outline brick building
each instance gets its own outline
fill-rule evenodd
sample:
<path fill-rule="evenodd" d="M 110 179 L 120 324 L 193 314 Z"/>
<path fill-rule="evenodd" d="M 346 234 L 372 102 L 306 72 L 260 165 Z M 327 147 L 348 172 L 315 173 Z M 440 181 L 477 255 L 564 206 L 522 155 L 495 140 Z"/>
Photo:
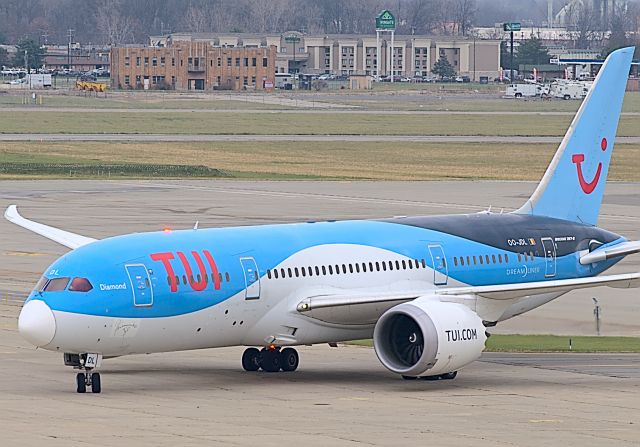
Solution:
<path fill-rule="evenodd" d="M 114 88 L 133 89 L 219 90 L 263 89 L 273 87 L 275 78 L 276 46 L 244 47 L 216 46 L 208 41 L 192 41 L 183 40 L 174 42 L 169 40 L 164 46 L 131 46 L 113 47 L 111 51 L 111 81 Z"/>

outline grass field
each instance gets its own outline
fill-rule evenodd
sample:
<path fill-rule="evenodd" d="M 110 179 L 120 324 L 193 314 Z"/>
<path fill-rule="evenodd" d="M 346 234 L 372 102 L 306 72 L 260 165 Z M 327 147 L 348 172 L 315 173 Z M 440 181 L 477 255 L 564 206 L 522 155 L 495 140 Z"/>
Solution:
<path fill-rule="evenodd" d="M 126 112 L 118 113 L 81 113 L 75 112 L 57 113 L 39 112 L 14 112 L 4 115 L 0 123 L 0 133 L 106 133 L 129 134 L 147 133 L 168 134 L 256 134 L 349 135 L 479 135 L 524 136 L 552 136 L 563 135 L 571 121 L 572 116 L 535 116 L 535 118 L 509 115 L 484 115 L 480 113 L 468 115 L 376 115 L 357 113 L 343 113 L 339 114 L 325 113 L 321 115 L 291 112 L 259 114 L 241 113 L 157 113 L 151 114 Z M 622 116 L 618 132 L 618 136 L 640 136 L 639 116 Z"/>
<path fill-rule="evenodd" d="M 511 147 L 500 147 L 495 144 L 410 143 L 306 142 L 213 142 L 209 143 L 189 142 L 133 143 L 87 142 L 0 142 L 0 168 L 3 163 L 68 164 L 144 164 L 149 163 L 202 166 L 221 170 L 234 177 L 265 179 L 281 178 L 336 179 L 415 180 L 458 179 L 513 180 L 539 180 L 556 150 L 556 145 L 536 144 L 522 144 Z M 619 144 L 612 162 L 609 178 L 615 181 L 640 181 L 640 145 Z M 25 177 L 25 174 L 14 174 L 6 170 L 1 177 Z M 42 175 L 60 176 L 42 171 Z"/>
<path fill-rule="evenodd" d="M 494 334 L 487 340 L 485 352 L 640 352 L 640 338 L 628 337 L 565 336 L 545 335 L 498 335 Z M 349 343 L 364 346 L 373 347 L 372 340 L 361 340 Z"/>

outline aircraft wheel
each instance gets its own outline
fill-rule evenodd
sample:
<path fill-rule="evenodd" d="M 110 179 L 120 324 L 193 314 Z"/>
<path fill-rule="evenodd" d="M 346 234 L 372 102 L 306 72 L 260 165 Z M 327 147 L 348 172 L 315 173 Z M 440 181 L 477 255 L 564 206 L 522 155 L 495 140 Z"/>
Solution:
<path fill-rule="evenodd" d="M 295 371 L 299 364 L 299 356 L 296 350 L 292 348 L 286 348 L 281 351 L 280 355 L 281 359 L 281 366 L 282 370 L 286 372 Z"/>
<path fill-rule="evenodd" d="M 276 372 L 280 371 L 281 366 L 281 362 L 280 353 L 278 350 L 264 350 L 262 353 L 261 365 L 262 370 L 266 372 Z"/>
<path fill-rule="evenodd" d="M 453 371 L 445 374 L 442 374 L 441 377 L 444 380 L 454 380 L 457 375 L 457 371 Z"/>
<path fill-rule="evenodd" d="M 86 381 L 85 374 L 83 373 L 79 373 L 76 375 L 77 393 L 85 393 L 86 391 Z"/>
<path fill-rule="evenodd" d="M 414 376 L 410 376 L 402 375 L 402 378 L 405 380 L 415 380 L 419 377 Z"/>
<path fill-rule="evenodd" d="M 242 358 L 242 365 L 244 370 L 252 372 L 257 371 L 260 367 L 260 351 L 255 348 L 249 348 L 244 351 Z"/>
<path fill-rule="evenodd" d="M 99 373 L 92 373 L 91 376 L 91 387 L 92 393 L 101 393 L 101 378 Z"/>

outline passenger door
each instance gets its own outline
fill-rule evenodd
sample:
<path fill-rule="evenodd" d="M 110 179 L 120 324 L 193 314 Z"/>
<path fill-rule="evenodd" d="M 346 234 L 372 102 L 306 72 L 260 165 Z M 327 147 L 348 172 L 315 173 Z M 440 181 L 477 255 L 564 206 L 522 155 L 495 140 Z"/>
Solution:
<path fill-rule="evenodd" d="M 556 249 L 554 241 L 551 237 L 547 237 L 541 239 L 545 257 L 545 277 L 548 278 L 555 277 L 556 273 Z"/>
<path fill-rule="evenodd" d="M 133 295 L 134 305 L 138 307 L 147 306 L 153 306 L 153 290 L 147 269 L 144 264 L 127 264 L 125 268 L 129 277 Z"/>
<path fill-rule="evenodd" d="M 432 262 L 433 267 L 434 275 L 433 281 L 434 285 L 446 285 L 448 281 L 448 269 L 443 248 L 440 244 L 429 244 L 428 247 L 430 254 Z"/>
<path fill-rule="evenodd" d="M 252 257 L 241 257 L 240 262 L 243 270 L 245 282 L 245 299 L 250 300 L 256 300 L 260 298 L 260 280 L 259 271 L 255 259 Z"/>

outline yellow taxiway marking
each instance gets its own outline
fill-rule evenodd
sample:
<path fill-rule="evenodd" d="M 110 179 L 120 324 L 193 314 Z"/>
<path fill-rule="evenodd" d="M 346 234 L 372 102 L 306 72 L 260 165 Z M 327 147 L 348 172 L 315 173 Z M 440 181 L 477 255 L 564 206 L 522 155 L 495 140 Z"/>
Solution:
<path fill-rule="evenodd" d="M 49 254 L 45 253 L 32 252 L 14 251 L 8 251 L 3 254 L 10 256 L 46 256 Z"/>

